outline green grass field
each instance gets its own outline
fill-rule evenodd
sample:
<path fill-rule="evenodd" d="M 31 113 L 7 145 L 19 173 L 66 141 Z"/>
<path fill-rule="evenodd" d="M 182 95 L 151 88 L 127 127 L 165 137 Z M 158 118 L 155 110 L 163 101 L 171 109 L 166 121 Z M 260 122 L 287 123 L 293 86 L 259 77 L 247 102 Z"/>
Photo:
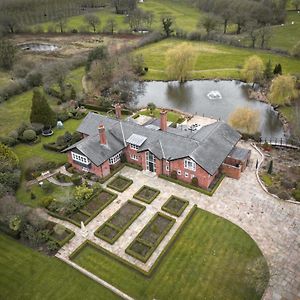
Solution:
<path fill-rule="evenodd" d="M 297 42 L 300 41 L 300 14 L 299 14 L 295 11 L 291 12 L 288 12 L 286 22 L 284 26 L 273 26 L 273 34 L 271 39 L 269 45 L 272 48 L 276 48 L 290 51 Z M 291 23 L 294 22 L 294 24 Z"/>
<path fill-rule="evenodd" d="M 202 42 L 188 42 L 193 46 L 197 54 L 197 60 L 191 75 L 191 79 L 214 78 L 229 78 L 240 79 L 240 74 L 239 69 L 244 63 L 247 58 L 253 55 L 259 55 L 266 63 L 270 58 L 274 66 L 276 63 L 281 63 L 284 73 L 299 73 L 300 67 L 300 60 L 299 60 L 285 56 L 276 55 L 270 52 L 248 49 L 238 48 L 217 44 Z M 135 51 L 138 54 L 143 54 L 146 64 L 149 68 L 149 72 L 146 74 L 145 79 L 150 80 L 164 80 L 169 79 L 165 73 L 165 55 L 168 50 L 184 42 L 180 40 L 172 39 L 167 39 L 160 42 L 146 46 Z"/>
<path fill-rule="evenodd" d="M 160 1 L 148 0 L 143 3 L 139 3 L 138 7 L 146 11 L 150 11 L 154 14 L 154 18 L 152 26 L 152 29 L 161 29 L 161 17 L 165 15 L 172 16 L 175 21 L 174 24 L 174 28 L 179 28 L 186 31 L 191 31 L 196 30 L 196 26 L 199 20 L 201 15 L 199 11 L 179 1 L 164 0 Z M 116 15 L 113 8 L 106 8 L 93 12 L 101 19 L 101 24 L 97 27 L 97 31 L 102 31 L 106 25 L 106 21 L 111 18 L 112 18 L 116 21 L 117 25 L 116 31 L 129 30 L 129 26 L 124 15 Z M 68 18 L 66 27 L 66 31 L 70 31 L 73 29 L 80 31 L 93 31 L 93 29 L 87 25 L 83 15 Z M 33 26 L 33 29 L 41 28 L 43 31 L 47 31 L 49 26 L 55 26 L 55 22 L 49 22 L 45 23 L 39 24 Z"/>
<path fill-rule="evenodd" d="M 0 299 L 38 300 L 43 299 L 70 299 L 74 300 L 91 299 L 119 299 L 117 296 L 105 288 L 56 258 L 46 256 L 22 245 L 16 241 L 0 233 Z"/>
<path fill-rule="evenodd" d="M 197 209 L 194 215 L 160 263 L 155 271 L 149 278 L 103 253 L 88 245 L 73 259 L 76 263 L 117 287 L 136 299 L 211 299 L 250 300 L 260 299 L 268 281 L 268 271 L 266 263 L 259 249 L 255 243 L 243 230 L 226 220 L 204 211 Z M 249 275 L 246 269 L 252 269 L 254 265 L 260 265 L 260 271 L 253 276 Z M 255 287 L 261 286 L 260 290 L 256 291 Z M 254 278 L 258 279 L 254 284 Z"/>

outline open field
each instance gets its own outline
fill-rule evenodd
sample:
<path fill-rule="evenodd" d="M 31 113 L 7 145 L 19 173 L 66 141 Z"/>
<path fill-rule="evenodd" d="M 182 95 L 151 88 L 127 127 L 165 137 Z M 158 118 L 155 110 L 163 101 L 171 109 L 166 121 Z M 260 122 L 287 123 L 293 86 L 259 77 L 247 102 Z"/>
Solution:
<path fill-rule="evenodd" d="M 119 299 L 117 296 L 105 288 L 59 260 L 53 257 L 48 257 L 22 245 L 14 240 L 0 233 L 0 281 L 1 299 L 22 299 L 26 300 L 33 299 L 88 299 Z"/>
<path fill-rule="evenodd" d="M 268 279 L 268 272 L 266 263 L 259 249 L 253 240 L 238 227 L 227 221 L 210 213 L 198 209 L 177 239 L 152 275 L 148 278 L 120 262 L 88 245 L 74 258 L 75 262 L 90 271 L 112 284 L 136 299 L 237 299 L 260 299 Z M 254 275 L 262 287 L 259 292 L 255 290 L 255 285 L 252 276 L 247 273 L 247 269 L 252 268 L 257 263 L 261 271 Z"/>
<path fill-rule="evenodd" d="M 274 65 L 280 62 L 283 68 L 283 73 L 298 73 L 300 69 L 300 60 L 284 56 L 277 55 L 267 51 L 261 51 L 249 49 L 238 48 L 217 44 L 202 42 L 187 42 L 192 45 L 197 53 L 197 60 L 191 75 L 191 79 L 212 78 L 229 78 L 240 79 L 239 69 L 244 63 L 247 58 L 253 55 L 258 55 L 266 62 L 270 59 Z M 164 71 L 165 69 L 165 55 L 168 50 L 184 42 L 176 39 L 167 39 L 160 42 L 146 46 L 135 51 L 135 53 L 143 54 L 146 64 L 149 68 L 149 70 L 144 79 L 153 80 L 166 80 L 168 78 Z"/>
<path fill-rule="evenodd" d="M 295 11 L 291 12 L 288 12 L 286 22 L 284 26 L 273 26 L 273 34 L 271 39 L 269 45 L 271 48 L 275 48 L 282 49 L 290 51 L 297 42 L 300 41 L 300 14 L 299 14 Z M 294 22 L 294 24 L 291 23 Z"/>
<path fill-rule="evenodd" d="M 151 29 L 161 30 L 161 17 L 165 15 L 172 16 L 175 21 L 174 28 L 179 28 L 188 32 L 196 30 L 196 27 L 201 15 L 200 11 L 193 8 L 184 3 L 177 1 L 164 0 L 160 1 L 149 0 L 138 4 L 139 8 L 145 11 L 151 11 L 154 15 L 153 23 Z M 92 13 L 97 15 L 101 19 L 101 24 L 97 27 L 97 31 L 101 31 L 105 30 L 107 20 L 113 18 L 116 22 L 116 32 L 127 30 L 125 31 L 131 30 L 124 15 L 117 15 L 113 8 L 107 8 L 96 10 Z M 84 19 L 84 15 L 77 16 L 68 18 L 68 19 L 65 31 L 70 31 L 76 28 L 79 32 L 86 31 L 93 31 L 91 27 L 88 26 Z M 56 22 L 49 22 L 40 24 L 32 26 L 33 30 L 39 29 L 47 33 L 49 26 L 55 27 Z"/>

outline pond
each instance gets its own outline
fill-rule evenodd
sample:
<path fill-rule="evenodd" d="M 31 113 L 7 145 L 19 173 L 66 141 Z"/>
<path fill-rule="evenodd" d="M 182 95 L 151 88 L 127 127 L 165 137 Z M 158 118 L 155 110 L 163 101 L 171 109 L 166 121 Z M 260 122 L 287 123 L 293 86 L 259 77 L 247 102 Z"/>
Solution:
<path fill-rule="evenodd" d="M 22 44 L 18 46 L 22 49 L 22 50 L 38 52 L 50 52 L 54 51 L 58 49 L 58 46 L 53 44 L 39 43 L 25 43 L 27 44 Z"/>
<path fill-rule="evenodd" d="M 246 84 L 239 81 L 225 81 L 199 80 L 197 81 L 189 81 L 181 85 L 176 82 L 163 82 L 159 81 L 145 82 L 143 89 L 143 94 L 138 96 L 136 105 L 139 107 L 145 107 L 149 102 L 153 102 L 159 107 L 163 107 L 172 109 L 176 109 L 193 114 L 203 115 L 227 121 L 231 113 L 238 107 L 249 107 L 258 110 L 260 115 L 260 130 L 262 138 L 284 138 L 284 133 L 282 124 L 278 117 L 278 113 L 268 104 L 261 102 L 249 99 L 246 90 Z"/>

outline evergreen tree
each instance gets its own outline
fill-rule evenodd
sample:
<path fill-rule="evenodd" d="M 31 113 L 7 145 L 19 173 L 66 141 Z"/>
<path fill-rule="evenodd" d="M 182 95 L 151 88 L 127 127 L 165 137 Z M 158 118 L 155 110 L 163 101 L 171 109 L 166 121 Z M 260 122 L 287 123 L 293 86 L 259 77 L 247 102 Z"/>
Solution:
<path fill-rule="evenodd" d="M 52 109 L 50 107 L 44 95 L 42 95 L 40 91 L 36 88 L 33 92 L 32 104 L 30 118 L 31 123 L 39 123 L 44 125 L 45 126 L 54 126 L 56 122 L 56 116 Z"/>
<path fill-rule="evenodd" d="M 273 160 L 271 160 L 269 166 L 268 170 L 268 174 L 272 174 L 273 170 Z"/>
<path fill-rule="evenodd" d="M 274 75 L 278 74 L 278 65 L 276 64 L 274 68 L 273 73 Z"/>
<path fill-rule="evenodd" d="M 278 64 L 278 74 L 282 75 L 282 68 L 281 64 Z"/>
<path fill-rule="evenodd" d="M 270 59 L 269 59 L 265 66 L 264 75 L 264 76 L 267 80 L 272 79 L 273 75 L 272 68 L 272 64 Z"/>

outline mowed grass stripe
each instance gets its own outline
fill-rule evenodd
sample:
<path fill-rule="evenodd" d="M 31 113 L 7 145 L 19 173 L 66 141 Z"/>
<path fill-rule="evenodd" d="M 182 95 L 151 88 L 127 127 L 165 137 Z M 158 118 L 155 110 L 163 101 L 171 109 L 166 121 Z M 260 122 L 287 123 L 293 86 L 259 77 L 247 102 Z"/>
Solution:
<path fill-rule="evenodd" d="M 243 230 L 226 220 L 198 209 L 183 231 L 150 277 L 146 277 L 137 271 L 121 263 L 108 255 L 98 251 L 88 244 L 74 259 L 76 263 L 112 284 L 136 299 L 213 299 L 253 299 L 261 299 L 262 291 L 257 292 L 253 283 L 249 282 L 249 278 L 246 271 L 248 263 L 263 258 L 265 271 L 267 266 L 259 249 L 255 243 Z M 213 251 L 215 248 L 215 256 Z"/>
<path fill-rule="evenodd" d="M 119 299 L 117 296 L 105 288 L 64 263 L 53 257 L 49 257 L 25 247 L 16 241 L 0 233 L 0 283 L 1 299 L 20 299 L 24 300 L 43 299 L 76 299 L 80 300 L 85 299 Z"/>

